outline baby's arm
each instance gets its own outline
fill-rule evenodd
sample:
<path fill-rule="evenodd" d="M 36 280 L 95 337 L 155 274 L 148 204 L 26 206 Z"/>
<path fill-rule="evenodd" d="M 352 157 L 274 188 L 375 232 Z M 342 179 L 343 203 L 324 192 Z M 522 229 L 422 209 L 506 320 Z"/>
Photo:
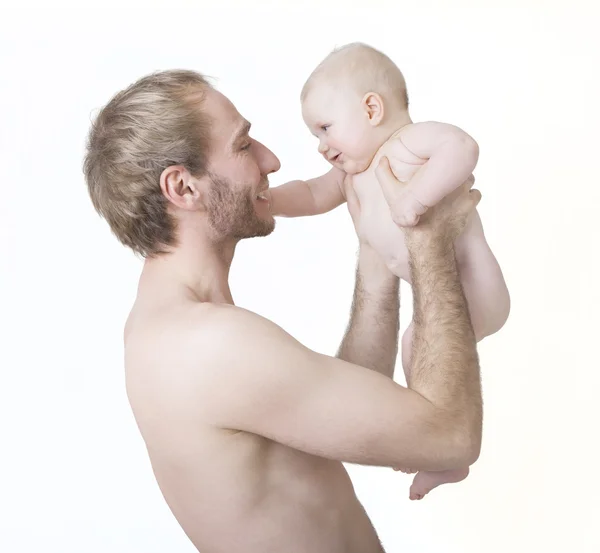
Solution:
<path fill-rule="evenodd" d="M 346 201 L 343 191 L 343 184 L 345 173 L 337 168 L 333 168 L 327 173 L 319 177 L 305 181 L 295 180 L 274 188 L 270 190 L 271 213 L 275 216 L 288 217 L 298 217 L 322 214 L 332 210 Z"/>
<path fill-rule="evenodd" d="M 405 205 L 403 209 L 404 219 L 395 222 L 409 226 L 415 225 L 423 213 L 465 182 L 472 173 L 477 163 L 479 152 L 478 144 L 472 137 L 458 127 L 448 124 L 436 122 L 425 122 L 408 125 L 402 129 L 397 137 L 407 149 L 417 156 L 427 160 L 413 176 L 406 189 L 406 196 L 401 200 Z"/>

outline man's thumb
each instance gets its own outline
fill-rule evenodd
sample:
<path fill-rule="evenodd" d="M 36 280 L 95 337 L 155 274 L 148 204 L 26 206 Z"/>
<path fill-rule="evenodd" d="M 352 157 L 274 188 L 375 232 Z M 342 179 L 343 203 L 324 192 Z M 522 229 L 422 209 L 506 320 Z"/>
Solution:
<path fill-rule="evenodd" d="M 477 206 L 481 200 L 482 196 L 481 192 L 477 189 L 471 189 L 469 193 L 469 197 L 473 203 L 473 207 Z"/>
<path fill-rule="evenodd" d="M 401 183 L 394 176 L 391 169 L 388 158 L 384 156 L 380 160 L 375 170 L 375 174 L 381 187 L 387 203 L 392 207 L 400 192 Z"/>
<path fill-rule="evenodd" d="M 458 211 L 467 214 L 471 213 L 476 207 L 479 203 L 482 197 L 481 192 L 476 189 L 472 189 L 464 196 L 462 196 L 461 200 L 458 206 Z"/>
<path fill-rule="evenodd" d="M 394 178 L 390 166 L 389 161 L 386 156 L 381 157 L 375 170 L 376 175 L 381 185 L 382 181 L 385 181 Z"/>

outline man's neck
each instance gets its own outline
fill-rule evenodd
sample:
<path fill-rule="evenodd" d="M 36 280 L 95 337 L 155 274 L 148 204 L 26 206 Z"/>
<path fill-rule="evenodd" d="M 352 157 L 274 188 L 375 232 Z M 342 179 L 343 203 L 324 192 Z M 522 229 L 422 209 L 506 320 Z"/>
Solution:
<path fill-rule="evenodd" d="M 227 303 L 234 304 L 228 281 L 230 269 L 237 242 L 233 241 L 217 243 L 210 241 L 204 237 L 190 236 L 183 232 L 179 237 L 179 244 L 169 252 L 145 261 L 140 286 L 144 280 L 158 282 L 162 282 L 165 287 L 177 287 L 198 301 L 214 303 Z"/>

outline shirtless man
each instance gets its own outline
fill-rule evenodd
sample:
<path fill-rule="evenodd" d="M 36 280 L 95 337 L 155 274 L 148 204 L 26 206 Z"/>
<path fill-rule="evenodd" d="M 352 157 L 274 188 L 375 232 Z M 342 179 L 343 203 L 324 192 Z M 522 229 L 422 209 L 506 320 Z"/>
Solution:
<path fill-rule="evenodd" d="M 381 543 L 355 492 L 342 462 L 437 471 L 470 465 L 478 458 L 481 442 L 482 404 L 476 344 L 456 266 L 453 244 L 481 196 L 468 183 L 427 212 L 416 227 L 404 229 L 410 257 L 414 299 L 413 369 L 409 389 L 392 381 L 398 346 L 398 279 L 369 247 L 361 243 L 352 316 L 336 359 L 308 350 L 274 323 L 234 305 L 227 277 L 238 240 L 268 234 L 275 228 L 266 197 L 267 177 L 281 166 L 273 153 L 249 135 L 249 124 L 229 101 L 196 72 L 168 71 L 145 77 L 115 96 L 101 111 L 90 130 L 84 172 L 93 204 L 122 243 L 146 258 L 137 297 L 125 329 L 125 365 L 128 396 L 164 497 L 189 538 L 201 553 L 382 553 Z M 385 164 L 377 172 L 384 184 L 397 183 Z M 355 220 L 359 205 L 349 197 L 349 210 Z"/>

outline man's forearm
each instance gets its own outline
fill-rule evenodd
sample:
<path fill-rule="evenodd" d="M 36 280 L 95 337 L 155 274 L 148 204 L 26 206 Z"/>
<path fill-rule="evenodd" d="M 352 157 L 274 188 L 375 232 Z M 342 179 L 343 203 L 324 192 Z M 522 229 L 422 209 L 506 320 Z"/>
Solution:
<path fill-rule="evenodd" d="M 447 417 L 453 428 L 460 428 L 465 434 L 476 457 L 480 447 L 482 418 L 482 404 L 479 365 L 475 337 L 471 323 L 467 304 L 457 270 L 454 249 L 451 242 L 428 240 L 414 248 L 418 253 L 410 256 L 414 300 L 412 366 L 408 385 L 439 408 L 440 417 Z"/>
<path fill-rule="evenodd" d="M 375 252 L 367 246 L 363 246 L 359 255 L 352 309 L 349 324 L 337 354 L 338 358 L 379 372 L 391 378 L 393 377 L 398 350 L 399 316 L 399 279 L 389 271 Z"/>

